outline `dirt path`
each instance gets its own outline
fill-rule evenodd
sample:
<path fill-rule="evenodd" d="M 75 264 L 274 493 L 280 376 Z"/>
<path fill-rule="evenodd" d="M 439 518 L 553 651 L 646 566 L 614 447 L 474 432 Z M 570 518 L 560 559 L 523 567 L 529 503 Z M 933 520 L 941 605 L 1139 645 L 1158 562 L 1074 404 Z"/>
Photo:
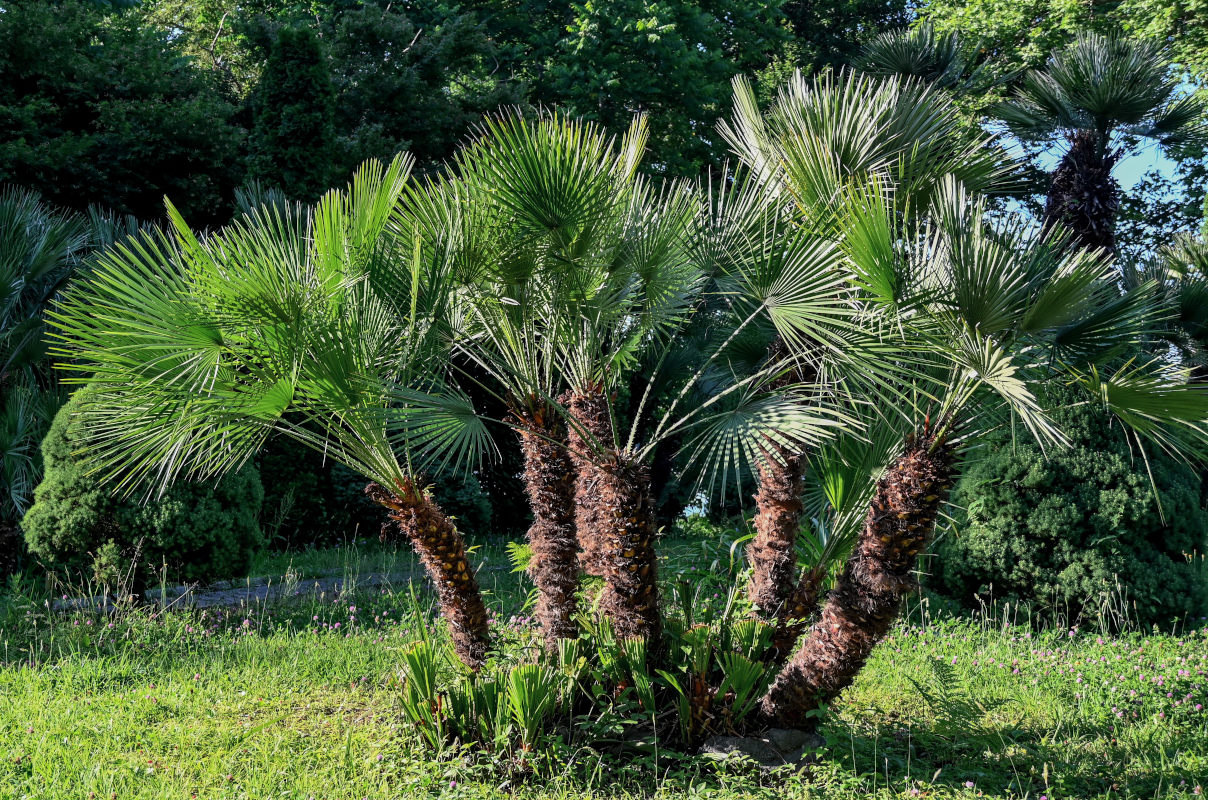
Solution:
<path fill-rule="evenodd" d="M 427 578 L 421 569 L 391 572 L 371 573 L 352 577 L 342 574 L 335 574 L 304 578 L 289 575 L 248 579 L 241 581 L 220 581 L 206 586 L 178 585 L 167 588 L 166 592 L 156 589 L 145 592 L 145 602 L 168 609 L 222 607 L 249 607 L 266 604 L 283 599 L 305 599 L 317 596 L 340 596 L 382 588 L 396 589 L 404 588 L 413 582 L 424 582 Z M 55 609 L 108 607 L 112 598 L 97 596 L 91 597 L 62 599 L 54 603 Z M 479 573 L 508 569 L 503 564 L 480 567 Z"/>

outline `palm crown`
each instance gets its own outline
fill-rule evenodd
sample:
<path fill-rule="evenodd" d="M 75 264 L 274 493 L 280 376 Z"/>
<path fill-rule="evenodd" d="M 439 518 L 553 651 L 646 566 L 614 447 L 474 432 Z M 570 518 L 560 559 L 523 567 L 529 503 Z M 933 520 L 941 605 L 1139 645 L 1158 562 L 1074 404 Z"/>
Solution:
<path fill-rule="evenodd" d="M 445 310 L 451 295 L 446 258 L 415 235 L 417 226 L 399 211 L 410 164 L 400 157 L 387 168 L 372 162 L 361 168 L 346 191 L 330 191 L 313 210 L 264 208 L 212 236 L 200 239 L 171 207 L 172 234 L 149 235 L 112 249 L 52 316 L 58 353 L 97 390 L 85 409 L 97 465 L 127 491 L 164 486 L 179 476 L 203 478 L 234 469 L 251 457 L 272 433 L 293 437 L 375 482 L 371 491 L 419 551 L 440 592 L 460 655 L 473 668 L 485 659 L 486 617 L 459 535 L 425 494 L 418 475 L 424 468 L 471 459 L 486 446 L 485 429 L 465 398 L 443 379 L 448 340 Z"/>

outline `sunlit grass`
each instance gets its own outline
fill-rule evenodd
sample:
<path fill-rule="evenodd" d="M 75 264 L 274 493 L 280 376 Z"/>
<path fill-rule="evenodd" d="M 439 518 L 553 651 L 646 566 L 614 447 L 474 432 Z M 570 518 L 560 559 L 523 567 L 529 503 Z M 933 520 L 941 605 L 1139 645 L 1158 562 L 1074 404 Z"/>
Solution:
<path fill-rule="evenodd" d="M 18 595 L 0 603 L 0 798 L 198 798 L 605 797 L 971 797 L 1054 798 L 1195 796 L 1208 775 L 1208 629 L 1201 620 L 1172 634 L 1106 636 L 1062 627 L 1039 631 L 989 618 L 956 618 L 918 605 L 877 653 L 857 684 L 833 707 L 821 729 L 829 746 L 809 773 L 764 775 L 740 766 L 718 767 L 698 757 L 575 750 L 537 764 L 542 778 L 502 773 L 491 763 L 450 754 L 434 759 L 399 716 L 393 679 L 401 650 L 420 636 L 444 636 L 421 580 L 407 580 L 409 556 L 359 544 L 357 549 L 305 557 L 354 574 L 385 573 L 401 576 L 381 585 L 283 597 L 240 607 L 165 612 L 153 604 L 126 612 L 52 611 L 46 598 Z M 686 588 L 703 613 L 730 579 L 729 547 L 685 540 L 668 543 L 664 578 Z M 480 572 L 501 640 L 512 650 L 535 641 L 525 605 L 530 586 L 519 576 L 497 568 Z M 493 565 L 507 564 L 501 550 L 486 547 L 479 555 Z M 284 575 L 289 557 L 275 563 Z"/>

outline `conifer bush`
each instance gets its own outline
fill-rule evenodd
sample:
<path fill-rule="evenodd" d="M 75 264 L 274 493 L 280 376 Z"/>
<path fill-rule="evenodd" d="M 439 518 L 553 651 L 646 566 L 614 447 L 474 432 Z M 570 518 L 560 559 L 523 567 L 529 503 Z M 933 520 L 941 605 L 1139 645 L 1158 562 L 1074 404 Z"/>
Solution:
<path fill-rule="evenodd" d="M 938 545 L 933 568 L 939 588 L 968 606 L 992 599 L 1013 604 L 1027 602 L 1044 614 L 1062 614 L 1071 622 L 1083 612 L 1088 618 L 1119 621 L 1125 610 L 1130 621 L 1146 625 L 1167 623 L 1178 616 L 1203 614 L 1208 605 L 1208 590 L 1191 556 L 1203 553 L 1208 542 L 1208 514 L 1201 505 L 1200 479 L 1190 468 L 1147 446 L 1148 470 L 1135 446 L 1105 413 L 1086 405 L 1063 410 L 1061 421 L 1074 446 L 1043 453 L 1035 444 L 1001 442 L 978 459 L 956 488 L 955 507 L 967 509 L 966 516 Z"/>
<path fill-rule="evenodd" d="M 113 587 L 124 581 L 135 593 L 153 584 L 166 564 L 169 581 L 207 581 L 245 575 L 263 540 L 258 519 L 264 494 L 258 470 L 251 464 L 212 483 L 180 482 L 144 504 L 139 497 L 121 498 L 113 496 L 90 468 L 85 434 L 79 411 L 84 389 L 60 410 L 41 446 L 46 473 L 22 522 L 26 542 L 31 553 L 57 572 L 71 578 L 86 578 Z"/>

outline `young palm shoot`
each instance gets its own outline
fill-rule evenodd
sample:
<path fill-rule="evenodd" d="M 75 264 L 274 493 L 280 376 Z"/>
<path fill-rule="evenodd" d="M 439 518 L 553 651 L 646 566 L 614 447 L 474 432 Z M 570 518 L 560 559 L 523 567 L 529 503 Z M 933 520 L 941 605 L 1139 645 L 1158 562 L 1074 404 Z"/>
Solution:
<path fill-rule="evenodd" d="M 346 191 L 331 191 L 312 209 L 260 209 L 210 237 L 198 237 L 169 205 L 172 233 L 146 235 L 111 250 L 51 317 L 62 365 L 97 387 L 96 399 L 85 409 L 96 463 L 120 490 L 155 492 L 179 477 L 210 478 L 241 466 L 275 433 L 294 438 L 373 481 L 366 493 L 387 510 L 395 532 L 411 542 L 435 585 L 458 657 L 473 671 L 484 665 L 488 648 L 487 615 L 464 544 L 451 521 L 431 499 L 419 477 L 424 468 L 467 463 L 485 447 L 485 430 L 464 396 L 445 380 L 449 283 L 445 254 L 427 247 L 399 211 L 411 163 L 400 156 L 387 169 L 373 161 L 361 167 Z"/>

